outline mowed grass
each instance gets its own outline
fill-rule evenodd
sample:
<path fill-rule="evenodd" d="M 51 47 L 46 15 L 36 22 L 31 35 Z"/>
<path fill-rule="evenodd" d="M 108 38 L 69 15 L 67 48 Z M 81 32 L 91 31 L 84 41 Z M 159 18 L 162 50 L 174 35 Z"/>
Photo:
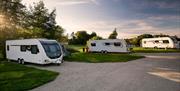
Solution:
<path fill-rule="evenodd" d="M 129 55 L 131 54 L 109 54 L 93 53 L 82 53 L 76 52 L 78 53 L 72 53 L 72 55 L 64 58 L 66 59 L 64 60 L 69 61 L 82 62 L 97 63 L 112 62 L 125 62 L 141 58 L 145 57 L 143 56 L 141 56 L 133 54 Z"/>
<path fill-rule="evenodd" d="M 87 47 L 84 45 L 69 45 L 68 44 L 67 49 L 73 49 L 79 52 L 83 52 L 83 48 Z"/>
<path fill-rule="evenodd" d="M 139 53 L 171 53 L 180 52 L 180 49 L 161 49 L 149 48 L 135 47 L 132 49 L 132 52 Z"/>
<path fill-rule="evenodd" d="M 20 91 L 29 90 L 36 87 L 46 83 L 53 80 L 57 77 L 59 73 L 45 70 L 42 70 L 30 67 L 26 67 L 26 66 L 14 63 L 7 62 L 3 61 L 0 61 L 0 91 Z"/>
<path fill-rule="evenodd" d="M 135 47 L 133 47 L 131 51 L 131 52 L 138 53 L 179 53 L 180 51 L 180 49 L 161 49 L 149 48 Z M 85 46 L 81 45 L 68 45 L 68 49 L 69 48 L 76 50 L 78 52 L 82 52 L 82 48 L 85 48 Z"/>

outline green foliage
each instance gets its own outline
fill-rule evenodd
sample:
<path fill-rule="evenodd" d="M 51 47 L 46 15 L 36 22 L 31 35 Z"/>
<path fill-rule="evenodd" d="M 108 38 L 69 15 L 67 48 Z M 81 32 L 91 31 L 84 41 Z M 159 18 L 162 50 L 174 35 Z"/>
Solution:
<path fill-rule="evenodd" d="M 72 32 L 71 37 L 73 37 L 69 40 L 69 44 L 83 45 L 85 45 L 88 40 L 93 38 L 94 37 L 100 38 L 102 37 L 98 37 L 96 33 L 94 32 L 93 32 L 90 34 L 89 34 L 85 31 L 77 31 L 74 35 L 74 32 Z"/>
<path fill-rule="evenodd" d="M 78 45 L 79 44 L 85 45 L 87 40 L 89 39 L 89 34 L 85 31 L 77 31 L 75 35 L 76 35 L 76 36 L 77 41 L 76 39 Z"/>
<path fill-rule="evenodd" d="M 18 38 L 22 38 L 20 37 L 25 38 L 42 38 L 42 31 L 44 31 L 40 28 L 26 29 L 20 28 L 22 29 L 17 29 L 17 34 Z"/>
<path fill-rule="evenodd" d="M 126 39 L 127 42 L 136 46 L 140 46 L 141 44 L 141 40 L 144 38 L 152 38 L 154 37 L 150 34 L 143 34 L 136 37 L 131 39 Z"/>
<path fill-rule="evenodd" d="M 118 34 L 116 30 L 118 29 L 115 28 L 113 32 L 109 35 L 108 39 L 117 39 L 117 36 Z"/>
<path fill-rule="evenodd" d="M 26 11 L 25 7 L 21 2 L 21 0 L 0 0 L 0 15 L 4 15 L 7 17 L 4 17 L 6 21 L 7 23 L 8 21 L 8 25 L 5 26 L 21 26 L 23 22 L 23 20 L 25 16 L 25 11 Z"/>
<path fill-rule="evenodd" d="M 29 38 L 42 38 L 55 39 L 59 41 L 67 41 L 67 36 L 63 36 L 64 30 L 61 26 L 57 25 L 56 24 L 55 17 L 56 19 L 56 9 L 52 10 L 49 14 L 49 11 L 45 6 L 42 0 L 36 3 L 35 2 L 33 6 L 30 6 L 30 10 L 21 3 L 22 0 L 0 0 L 0 41 L 3 43 L 0 43 L 1 49 L 5 57 L 4 47 L 5 41 L 10 39 Z"/>
<path fill-rule="evenodd" d="M 22 91 L 29 90 L 36 87 L 46 83 L 55 79 L 59 73 L 50 71 L 35 69 L 37 68 L 27 67 L 19 64 L 4 62 L 6 61 L 0 61 L 0 87 L 1 91 Z"/>
<path fill-rule="evenodd" d="M 169 35 L 166 35 L 161 33 L 157 35 L 153 35 L 153 37 L 169 37 Z"/>
<path fill-rule="evenodd" d="M 72 53 L 79 52 L 79 51 L 73 48 L 67 47 L 69 48 L 66 48 L 68 52 Z"/>
<path fill-rule="evenodd" d="M 92 40 L 99 40 L 103 39 L 103 38 L 99 36 L 95 36 L 90 39 Z"/>
<path fill-rule="evenodd" d="M 43 37 L 51 39 L 58 39 L 58 41 L 61 37 L 65 38 L 67 37 L 63 36 L 64 30 L 61 26 L 57 25 L 56 24 L 55 20 L 56 14 L 56 9 L 49 13 L 49 11 L 45 6 L 42 0 L 36 3 L 35 2 L 33 6 L 30 6 L 30 9 L 27 9 L 21 2 L 21 0 L 1 0 L 0 3 L 0 20 L 2 20 L 2 21 L 0 25 L 0 33 L 3 35 L 11 35 L 7 37 L 5 36 L 1 37 L 1 39 L 3 38 L 4 40 L 9 39 L 26 38 Z"/>
<path fill-rule="evenodd" d="M 34 28 L 38 27 L 39 28 L 43 28 L 43 24 L 47 22 L 48 20 L 48 14 L 49 16 L 48 10 L 45 6 L 43 2 L 44 1 L 39 1 L 39 2 L 34 4 L 34 6 L 30 6 L 30 9 L 27 14 L 27 20 L 28 18 L 27 23 L 28 27 Z"/>
<path fill-rule="evenodd" d="M 131 60 L 140 59 L 138 58 L 143 58 L 143 56 L 134 55 L 124 54 L 109 54 L 93 53 L 73 53 L 71 56 L 65 57 L 65 60 L 68 61 L 75 61 L 82 62 L 97 63 L 112 62 L 126 62 Z"/>
<path fill-rule="evenodd" d="M 93 32 L 90 34 L 90 38 L 96 37 L 98 35 L 94 32 Z"/>
<path fill-rule="evenodd" d="M 159 49 L 149 48 L 135 47 L 133 49 L 132 47 L 132 52 L 141 53 L 171 53 L 172 52 L 173 53 L 180 52 L 180 50 L 178 49 Z"/>
<path fill-rule="evenodd" d="M 72 52 L 82 52 L 83 48 L 87 47 L 84 45 L 69 45 L 66 47 L 68 51 L 70 49 L 75 51 Z M 70 52 L 71 52 L 71 51 L 70 50 Z"/>

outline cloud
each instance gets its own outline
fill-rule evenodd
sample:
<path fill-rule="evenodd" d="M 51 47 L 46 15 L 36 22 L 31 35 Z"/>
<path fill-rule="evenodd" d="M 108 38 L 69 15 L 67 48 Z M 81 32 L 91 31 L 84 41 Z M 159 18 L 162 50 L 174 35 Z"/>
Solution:
<path fill-rule="evenodd" d="M 97 21 L 89 22 L 81 24 L 73 25 L 74 24 L 65 26 L 65 27 L 69 32 L 69 33 L 78 31 L 79 30 L 85 30 L 89 32 L 90 33 L 94 31 L 95 32 L 99 35 L 105 37 L 103 38 L 107 38 L 109 35 L 114 29 L 115 28 L 117 28 L 118 36 L 118 38 L 129 38 L 137 36 L 141 34 L 148 34 L 146 33 L 153 34 L 158 34 L 163 33 L 161 34 L 175 35 L 180 36 L 180 33 L 176 31 L 180 30 L 177 28 L 166 28 L 154 26 L 154 25 L 145 20 L 132 20 L 130 21 Z"/>
<path fill-rule="evenodd" d="M 49 4 L 53 5 L 57 5 L 55 6 L 60 5 L 75 5 L 88 4 L 92 3 L 98 5 L 99 4 L 98 0 L 42 0 L 47 4 L 51 3 Z M 23 0 L 23 3 L 27 4 L 25 3 L 30 4 L 31 3 L 32 5 L 33 2 L 37 2 L 41 0 Z"/>
<path fill-rule="evenodd" d="M 120 38 L 124 38 L 133 37 L 143 33 L 158 34 L 162 33 L 165 34 L 176 35 L 180 36 L 180 32 L 178 32 L 180 28 L 179 26 L 180 22 L 180 16 L 179 12 L 175 12 L 179 10 L 178 6 L 180 5 L 178 0 L 124 0 L 113 0 L 113 5 L 110 0 L 105 0 L 108 2 L 106 2 L 102 0 L 43 0 L 45 4 L 49 9 L 53 9 L 55 6 L 57 9 L 57 21 L 62 27 L 66 29 L 67 33 L 75 32 L 79 30 L 86 30 L 90 33 L 93 31 L 97 32 L 97 34 L 106 38 L 107 38 L 110 33 L 115 29 L 113 28 L 118 28 L 118 33 L 119 33 L 118 37 Z M 87 7 L 81 6 L 75 7 L 72 5 L 98 5 L 100 4 L 104 7 Z M 24 3 L 29 3 L 36 2 L 39 0 L 23 0 Z M 123 17 L 123 13 L 125 16 L 127 17 Z"/>
<path fill-rule="evenodd" d="M 180 5 L 180 0 L 126 0 L 122 3 L 132 12 L 138 14 L 142 14 L 148 16 L 180 16 L 180 7 L 179 9 Z M 130 6 L 132 7 L 129 7 Z"/>
<path fill-rule="evenodd" d="M 57 4 L 62 5 L 75 5 L 82 4 L 86 4 L 90 3 L 91 0 L 59 0 L 61 1 L 57 2 Z"/>
<path fill-rule="evenodd" d="M 58 5 L 76 5 L 87 4 L 91 4 L 92 3 L 98 5 L 99 4 L 97 0 L 59 0 L 55 3 Z"/>
<path fill-rule="evenodd" d="M 57 4 L 60 5 L 73 5 L 82 4 L 89 3 L 85 1 L 80 1 L 78 2 L 62 2 Z"/>

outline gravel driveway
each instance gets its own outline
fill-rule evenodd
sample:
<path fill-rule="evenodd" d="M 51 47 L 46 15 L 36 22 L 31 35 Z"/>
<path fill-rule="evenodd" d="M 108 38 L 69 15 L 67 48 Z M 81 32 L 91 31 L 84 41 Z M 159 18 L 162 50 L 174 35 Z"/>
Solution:
<path fill-rule="evenodd" d="M 53 81 L 49 83 L 34 89 L 31 91 L 180 91 L 180 54 L 178 53 L 169 53 L 153 54 L 149 53 L 151 54 L 139 54 L 142 55 L 146 55 L 147 57 L 145 58 L 127 62 L 121 63 L 86 63 L 70 62 L 66 62 L 59 66 L 52 65 L 43 67 L 38 67 L 38 68 L 50 70 L 60 72 L 61 74 Z M 32 65 L 36 68 L 37 66 Z"/>

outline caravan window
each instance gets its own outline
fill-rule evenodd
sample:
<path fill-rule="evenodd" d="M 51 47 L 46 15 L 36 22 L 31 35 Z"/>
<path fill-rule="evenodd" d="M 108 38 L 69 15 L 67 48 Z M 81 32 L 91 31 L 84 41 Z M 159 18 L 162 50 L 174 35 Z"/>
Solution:
<path fill-rule="evenodd" d="M 96 46 L 96 43 L 91 43 L 91 46 Z"/>
<path fill-rule="evenodd" d="M 110 44 L 111 43 L 105 42 L 105 46 L 109 46 Z"/>
<path fill-rule="evenodd" d="M 121 42 L 116 42 L 115 41 L 114 46 L 121 46 L 122 45 Z"/>
<path fill-rule="evenodd" d="M 163 43 L 168 44 L 169 42 L 169 40 L 163 40 Z"/>
<path fill-rule="evenodd" d="M 31 53 L 33 54 L 37 54 L 39 51 L 37 45 L 31 45 Z"/>
<path fill-rule="evenodd" d="M 146 44 L 146 41 L 144 41 L 144 44 Z"/>
<path fill-rule="evenodd" d="M 7 51 L 9 51 L 9 45 L 7 45 Z"/>
<path fill-rule="evenodd" d="M 159 43 L 159 41 L 157 40 L 155 40 L 155 43 Z"/>
<path fill-rule="evenodd" d="M 26 46 L 25 45 L 21 45 L 20 48 L 21 52 L 26 52 Z"/>
<path fill-rule="evenodd" d="M 30 45 L 26 45 L 26 50 L 31 51 L 31 46 Z"/>

